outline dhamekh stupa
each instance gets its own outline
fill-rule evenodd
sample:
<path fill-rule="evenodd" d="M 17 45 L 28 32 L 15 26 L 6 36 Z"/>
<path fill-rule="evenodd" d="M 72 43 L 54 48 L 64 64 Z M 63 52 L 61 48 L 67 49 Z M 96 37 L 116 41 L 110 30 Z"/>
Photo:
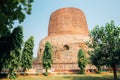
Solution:
<path fill-rule="evenodd" d="M 81 10 L 77 8 L 61 8 L 52 13 L 50 17 L 48 31 L 48 36 L 46 37 L 42 40 L 40 42 L 38 50 L 37 61 L 38 63 L 41 67 L 42 69 L 42 57 L 44 49 L 45 44 L 48 40 L 51 43 L 52 47 L 52 52 L 53 50 L 52 56 L 53 54 L 53 60 L 52 69 L 53 71 L 66 70 L 75 70 L 79 69 L 78 66 L 77 58 L 78 52 L 80 48 L 83 49 L 84 53 L 87 54 L 87 47 L 85 43 L 85 42 L 89 40 L 88 29 L 88 28 L 85 16 L 82 10 Z"/>

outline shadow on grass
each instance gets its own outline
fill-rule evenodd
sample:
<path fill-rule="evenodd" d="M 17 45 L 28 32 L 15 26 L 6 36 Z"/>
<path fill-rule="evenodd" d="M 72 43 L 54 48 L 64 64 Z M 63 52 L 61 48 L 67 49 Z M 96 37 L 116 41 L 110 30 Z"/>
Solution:
<path fill-rule="evenodd" d="M 0 74 L 0 79 L 5 78 L 7 78 L 7 74 Z"/>
<path fill-rule="evenodd" d="M 72 80 L 114 80 L 113 77 L 109 76 L 64 76 L 65 79 Z M 118 79 L 119 80 L 120 80 L 120 78 Z"/>
<path fill-rule="evenodd" d="M 106 80 L 106 79 L 102 77 L 98 77 L 86 76 L 67 76 L 63 78 L 67 78 L 71 80 Z"/>

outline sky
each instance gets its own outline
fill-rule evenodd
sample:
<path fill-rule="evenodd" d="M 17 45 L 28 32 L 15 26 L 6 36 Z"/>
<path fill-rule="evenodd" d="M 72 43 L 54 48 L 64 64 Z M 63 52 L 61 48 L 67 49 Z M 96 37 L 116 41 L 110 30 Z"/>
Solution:
<path fill-rule="evenodd" d="M 48 32 L 49 19 L 51 14 L 58 9 L 66 7 L 73 7 L 81 9 L 84 13 L 86 17 L 87 22 L 89 30 L 96 26 L 94 25 L 104 26 L 104 25 L 112 20 L 114 20 L 116 26 L 120 26 L 120 0 L 34 0 L 33 4 L 32 5 L 32 13 L 31 15 L 27 15 L 25 20 L 24 21 L 21 25 L 23 26 L 24 32 L 24 41 L 26 41 L 30 36 L 34 36 L 34 44 L 35 44 L 33 52 L 34 52 L 33 56 L 36 57 L 37 57 L 37 53 L 39 44 L 39 42 L 47 36 Z"/>

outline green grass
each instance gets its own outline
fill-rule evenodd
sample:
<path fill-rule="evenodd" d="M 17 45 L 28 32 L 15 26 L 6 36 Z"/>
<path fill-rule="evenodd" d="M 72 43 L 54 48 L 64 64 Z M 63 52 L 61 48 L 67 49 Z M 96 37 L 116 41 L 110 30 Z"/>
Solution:
<path fill-rule="evenodd" d="M 58 75 L 46 76 L 20 76 L 15 80 L 113 80 L 113 74 L 111 73 L 107 74 L 109 73 L 105 74 L 83 74 L 85 75 L 77 74 L 68 74 L 70 75 L 62 74 Z M 120 74 L 118 74 L 118 79 L 120 80 Z M 6 79 L 0 79 L 1 80 L 8 80 Z"/>

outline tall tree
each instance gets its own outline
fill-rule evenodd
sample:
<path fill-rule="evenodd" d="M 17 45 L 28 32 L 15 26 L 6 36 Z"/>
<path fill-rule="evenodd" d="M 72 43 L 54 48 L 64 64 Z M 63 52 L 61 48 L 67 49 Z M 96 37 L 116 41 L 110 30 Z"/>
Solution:
<path fill-rule="evenodd" d="M 11 78 L 16 78 L 15 70 L 19 68 L 20 64 L 20 59 L 21 51 L 21 47 L 23 43 L 23 30 L 21 26 L 17 26 L 19 27 L 14 28 L 13 32 L 11 34 L 9 43 L 10 45 L 9 44 L 9 49 L 5 55 L 5 59 L 6 58 L 3 66 L 5 67 L 3 68 L 8 68 L 9 70 L 8 77 Z"/>
<path fill-rule="evenodd" d="M 50 69 L 53 62 L 52 57 L 52 48 L 50 43 L 48 42 L 46 42 L 44 52 L 42 59 L 42 63 L 43 67 L 45 70 L 45 74 L 47 77 L 48 73 L 48 69 Z"/>
<path fill-rule="evenodd" d="M 26 71 L 26 69 L 30 69 L 32 67 L 33 55 L 34 41 L 34 37 L 32 36 L 30 37 L 29 38 L 25 43 L 22 53 L 21 61 L 21 65 L 23 69 L 23 71 Z"/>
<path fill-rule="evenodd" d="M 78 53 L 78 67 L 80 68 L 80 72 L 78 73 L 83 74 L 85 73 L 85 69 L 87 62 L 85 55 L 85 54 L 81 48 Z"/>
<path fill-rule="evenodd" d="M 114 21 L 110 21 L 112 22 L 106 24 L 104 28 L 103 26 L 101 27 L 97 26 L 90 32 L 90 36 L 92 40 L 90 41 L 88 45 L 89 45 L 90 48 L 93 48 L 92 52 L 92 56 L 94 56 L 93 61 L 92 59 L 93 62 L 94 64 L 99 65 L 109 65 L 113 68 L 114 80 L 117 80 L 116 66 L 120 64 L 120 27 L 116 26 L 115 27 Z M 94 60 L 96 58 L 97 60 Z M 97 64 L 96 62 L 98 60 Z"/>

